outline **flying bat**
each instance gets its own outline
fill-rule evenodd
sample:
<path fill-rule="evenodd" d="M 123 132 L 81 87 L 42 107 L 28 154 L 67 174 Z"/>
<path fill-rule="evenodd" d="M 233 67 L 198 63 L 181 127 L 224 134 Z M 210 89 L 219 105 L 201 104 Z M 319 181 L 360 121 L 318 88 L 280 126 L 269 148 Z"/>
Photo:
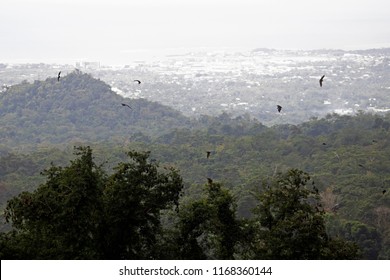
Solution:
<path fill-rule="evenodd" d="M 60 70 L 57 77 L 57 81 L 59 81 L 61 77 L 60 78 L 61 72 Z"/>
<path fill-rule="evenodd" d="M 324 74 L 320 79 L 319 82 L 321 88 L 322 86 L 323 80 L 325 76 Z"/>
<path fill-rule="evenodd" d="M 282 106 L 278 105 L 277 104 L 277 108 L 278 112 L 281 112 L 282 108 Z"/>
<path fill-rule="evenodd" d="M 138 82 L 136 83 L 141 84 L 141 81 L 139 80 L 134 80 L 134 82 Z"/>
<path fill-rule="evenodd" d="M 206 151 L 206 157 L 209 158 L 211 153 L 210 151 Z"/>
<path fill-rule="evenodd" d="M 120 105 L 125 106 L 126 106 L 130 108 L 131 110 L 132 108 L 127 104 L 123 103 Z"/>

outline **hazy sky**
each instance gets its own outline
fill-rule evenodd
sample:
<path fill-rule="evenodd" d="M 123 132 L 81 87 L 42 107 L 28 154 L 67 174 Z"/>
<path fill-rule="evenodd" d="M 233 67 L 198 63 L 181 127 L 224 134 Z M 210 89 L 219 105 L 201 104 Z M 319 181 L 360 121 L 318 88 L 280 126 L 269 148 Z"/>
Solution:
<path fill-rule="evenodd" d="M 205 48 L 209 49 L 241 49 L 245 50 L 260 47 L 287 49 L 313 49 L 324 48 L 363 49 L 377 47 L 390 47 L 390 0 L 328 0 L 324 1 L 302 0 L 139 0 L 0 0 L 0 62 L 73 62 L 77 60 L 101 61 L 103 63 L 125 63 L 130 60 L 168 52 L 182 52 L 187 49 Z"/>

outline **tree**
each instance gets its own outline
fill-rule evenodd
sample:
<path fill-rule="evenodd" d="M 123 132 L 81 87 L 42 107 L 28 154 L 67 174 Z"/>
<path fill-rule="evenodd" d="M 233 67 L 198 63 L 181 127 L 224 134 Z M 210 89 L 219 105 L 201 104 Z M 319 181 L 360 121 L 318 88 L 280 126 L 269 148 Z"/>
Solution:
<path fill-rule="evenodd" d="M 336 215 L 327 215 L 327 230 L 330 236 L 338 236 L 341 238 L 355 242 L 359 246 L 361 253 L 363 259 L 377 259 L 380 253 L 382 240 L 380 232 L 374 227 L 361 222 L 357 221 L 342 219 Z"/>
<path fill-rule="evenodd" d="M 182 179 L 174 169 L 170 169 L 165 172 L 158 171 L 158 164 L 148 162 L 149 153 L 129 152 L 130 162 L 118 164 L 115 173 L 108 177 L 93 161 L 92 150 L 88 147 L 76 148 L 77 158 L 64 168 L 53 166 L 43 173 L 48 180 L 33 192 L 24 192 L 9 201 L 5 210 L 5 217 L 8 222 L 12 222 L 14 228 L 11 232 L 0 235 L 0 258 L 5 259 L 146 259 L 157 258 L 163 254 L 159 251 L 159 236 L 163 236 L 160 221 L 160 212 L 177 205 L 182 186 Z"/>
<path fill-rule="evenodd" d="M 109 178 L 104 194 L 105 224 L 107 231 L 104 244 L 104 255 L 109 259 L 154 259 L 163 255 L 158 249 L 159 239 L 162 235 L 161 218 L 161 211 L 167 209 L 178 206 L 178 202 L 183 186 L 182 179 L 174 168 L 168 168 L 165 173 L 159 171 L 157 162 L 149 162 L 148 159 L 150 152 L 142 153 L 132 151 L 127 154 L 131 160 L 126 163 L 121 163 L 115 168 L 116 172 Z"/>
<path fill-rule="evenodd" d="M 8 255 L 1 256 L 7 258 L 48 259 L 90 259 L 102 257 L 99 250 L 101 234 L 100 230 L 102 213 L 102 193 L 104 185 L 105 177 L 101 169 L 94 164 L 92 157 L 92 150 L 88 147 L 83 148 L 77 148 L 75 154 L 80 157 L 71 162 L 70 166 L 64 168 L 53 166 L 43 172 L 47 179 L 46 183 L 41 185 L 33 192 L 24 192 L 9 201 L 5 210 L 6 220 L 12 222 L 14 230 L 7 235 L 3 236 L 2 241 L 11 241 L 1 244 L 7 248 Z M 19 242 L 11 242 L 17 240 Z"/>
<path fill-rule="evenodd" d="M 223 188 L 220 183 L 210 182 L 206 185 L 205 194 L 201 199 L 191 201 L 185 205 L 181 207 L 178 214 L 179 220 L 177 224 L 176 243 L 181 245 L 177 248 L 179 259 L 234 259 L 235 247 L 238 243 L 240 239 L 240 223 L 236 218 L 236 205 L 233 197 L 227 189 Z"/>
<path fill-rule="evenodd" d="M 312 190 L 306 187 L 310 177 L 307 173 L 294 169 L 289 171 L 278 179 L 269 189 L 258 195 L 259 204 L 255 210 L 255 222 L 257 229 L 252 245 L 255 258 L 260 259 L 310 259 L 357 258 L 357 248 L 346 242 L 339 241 L 336 247 L 326 233 L 324 218 L 324 211 L 319 203 L 320 198 L 317 190 L 313 184 Z M 345 251 L 350 252 L 346 257 Z"/>

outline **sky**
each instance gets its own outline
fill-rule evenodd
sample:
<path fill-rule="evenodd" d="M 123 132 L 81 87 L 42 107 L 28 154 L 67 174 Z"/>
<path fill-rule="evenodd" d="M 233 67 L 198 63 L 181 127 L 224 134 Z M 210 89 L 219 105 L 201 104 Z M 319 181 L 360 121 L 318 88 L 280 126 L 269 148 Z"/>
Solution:
<path fill-rule="evenodd" d="M 390 47 L 390 0 L 329 0 L 325 1 L 303 0 L 109 0 L 0 0 L 0 63 L 20 62 L 71 63 L 78 61 L 98 61 L 104 64 L 125 64 L 135 60 L 154 58 L 167 54 L 183 53 L 196 50 L 208 50 L 243 51 L 258 48 L 295 49 L 361 49 Z"/>

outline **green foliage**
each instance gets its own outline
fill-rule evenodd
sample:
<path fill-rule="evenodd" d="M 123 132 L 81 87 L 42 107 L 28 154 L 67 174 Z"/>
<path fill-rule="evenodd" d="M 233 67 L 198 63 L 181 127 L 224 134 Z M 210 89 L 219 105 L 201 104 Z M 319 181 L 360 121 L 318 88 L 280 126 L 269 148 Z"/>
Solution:
<path fill-rule="evenodd" d="M 175 240 L 180 245 L 176 248 L 179 259 L 234 259 L 235 247 L 238 243 L 240 239 L 240 222 L 236 219 L 235 202 L 228 190 L 223 188 L 219 183 L 210 182 L 206 187 L 206 195 L 199 199 L 191 201 L 180 208 L 179 213 L 179 218 Z"/>
<path fill-rule="evenodd" d="M 360 222 L 341 219 L 333 215 L 327 216 L 327 230 L 331 236 L 341 237 L 344 239 L 355 242 L 359 246 L 362 253 L 362 257 L 365 259 L 378 259 L 381 248 L 381 238 L 380 234 L 376 228 Z"/>
<path fill-rule="evenodd" d="M 165 173 L 159 172 L 157 163 L 152 163 L 148 161 L 149 153 L 139 153 L 134 151 L 127 153 L 131 160 L 129 163 L 121 163 L 115 168 L 116 172 L 109 178 L 104 192 L 105 212 L 106 220 L 105 227 L 107 231 L 105 243 L 105 256 L 110 259 L 154 259 L 159 253 L 158 249 L 156 245 L 159 241 L 157 237 L 161 236 L 161 224 L 160 219 L 161 211 L 178 205 L 178 200 L 183 186 L 181 176 L 172 168 Z"/>
<path fill-rule="evenodd" d="M 157 165 L 147 163 L 148 153 L 143 154 L 134 152 L 128 154 L 133 161 L 129 163 L 121 163 L 114 174 L 109 177 L 94 163 L 91 148 L 76 148 L 77 158 L 64 168 L 53 166 L 44 172 L 48 180 L 33 192 L 24 192 L 9 201 L 5 210 L 5 217 L 7 221 L 12 222 L 14 228 L 11 232 L 3 233 L 0 237 L 1 258 L 13 259 L 93 259 L 154 258 L 156 237 L 160 230 L 160 211 L 178 204 L 179 194 L 182 188 L 181 178 L 173 168 L 166 174 L 157 171 Z"/>
<path fill-rule="evenodd" d="M 174 168 L 160 168 L 156 162 L 149 159 L 150 152 L 143 153 L 132 151 L 128 152 L 129 162 L 119 162 L 110 176 L 95 164 L 90 146 L 75 149 L 76 159 L 71 161 L 69 166 L 63 167 L 52 166 L 43 172 L 47 180 L 33 192 L 23 192 L 9 201 L 5 210 L 5 219 L 13 225 L 13 231 L 0 234 L 0 258 L 5 259 L 208 259 L 345 259 L 358 258 L 357 246 L 342 239 L 330 239 L 325 230 L 324 213 L 319 204 L 319 193 L 315 186 L 307 190 L 308 174 L 298 170 L 291 170 L 274 182 L 271 187 L 258 195 L 258 206 L 252 219 L 237 219 L 236 200 L 229 190 L 209 179 L 204 192 L 198 199 L 189 199 L 181 204 L 179 199 L 183 188 L 182 178 Z M 367 232 L 351 227 L 351 233 L 361 237 Z"/>
<path fill-rule="evenodd" d="M 358 256 L 356 248 L 355 249 L 348 244 L 340 241 L 332 243 L 326 233 L 324 217 L 324 213 L 319 202 L 319 198 L 318 191 L 314 185 L 312 189 L 306 188 L 307 183 L 310 179 L 309 175 L 300 170 L 290 170 L 285 175 L 278 179 L 274 185 L 269 189 L 259 194 L 258 198 L 260 203 L 255 211 L 258 229 L 254 238 L 253 247 L 255 258 L 264 259 L 332 259 L 343 257 L 350 259 Z M 348 254 L 342 253 L 347 250 Z M 336 248 L 335 243 L 339 246 Z"/>
<path fill-rule="evenodd" d="M 76 153 L 80 157 L 71 162 L 70 166 L 63 168 L 53 166 L 44 172 L 48 181 L 32 193 L 24 192 L 9 201 L 5 213 L 6 220 L 11 221 L 15 229 L 13 233 L 20 239 L 26 248 L 26 257 L 32 259 L 50 258 L 61 259 L 82 259 L 99 258 L 100 254 L 95 248 L 99 246 L 100 238 L 100 219 L 103 213 L 102 194 L 105 179 L 103 172 L 92 162 L 92 151 L 88 147 L 79 149 Z M 16 256 L 25 250 L 22 246 L 14 248 Z M 15 257 L 11 254 L 10 258 Z"/>
<path fill-rule="evenodd" d="M 75 71 L 63 77 L 59 83 L 56 78 L 50 78 L 45 81 L 36 81 L 32 83 L 24 83 L 13 86 L 8 90 L 0 94 L 0 140 L 3 145 L 12 148 L 18 145 L 30 146 L 68 143 L 73 141 L 101 141 L 121 137 L 128 137 L 133 134 L 142 133 L 158 135 L 163 129 L 177 127 L 184 127 L 189 121 L 185 116 L 174 110 L 154 102 L 149 102 L 142 99 L 130 100 L 118 95 L 105 83 L 79 71 Z M 124 107 L 120 103 L 129 103 L 132 108 Z"/>

